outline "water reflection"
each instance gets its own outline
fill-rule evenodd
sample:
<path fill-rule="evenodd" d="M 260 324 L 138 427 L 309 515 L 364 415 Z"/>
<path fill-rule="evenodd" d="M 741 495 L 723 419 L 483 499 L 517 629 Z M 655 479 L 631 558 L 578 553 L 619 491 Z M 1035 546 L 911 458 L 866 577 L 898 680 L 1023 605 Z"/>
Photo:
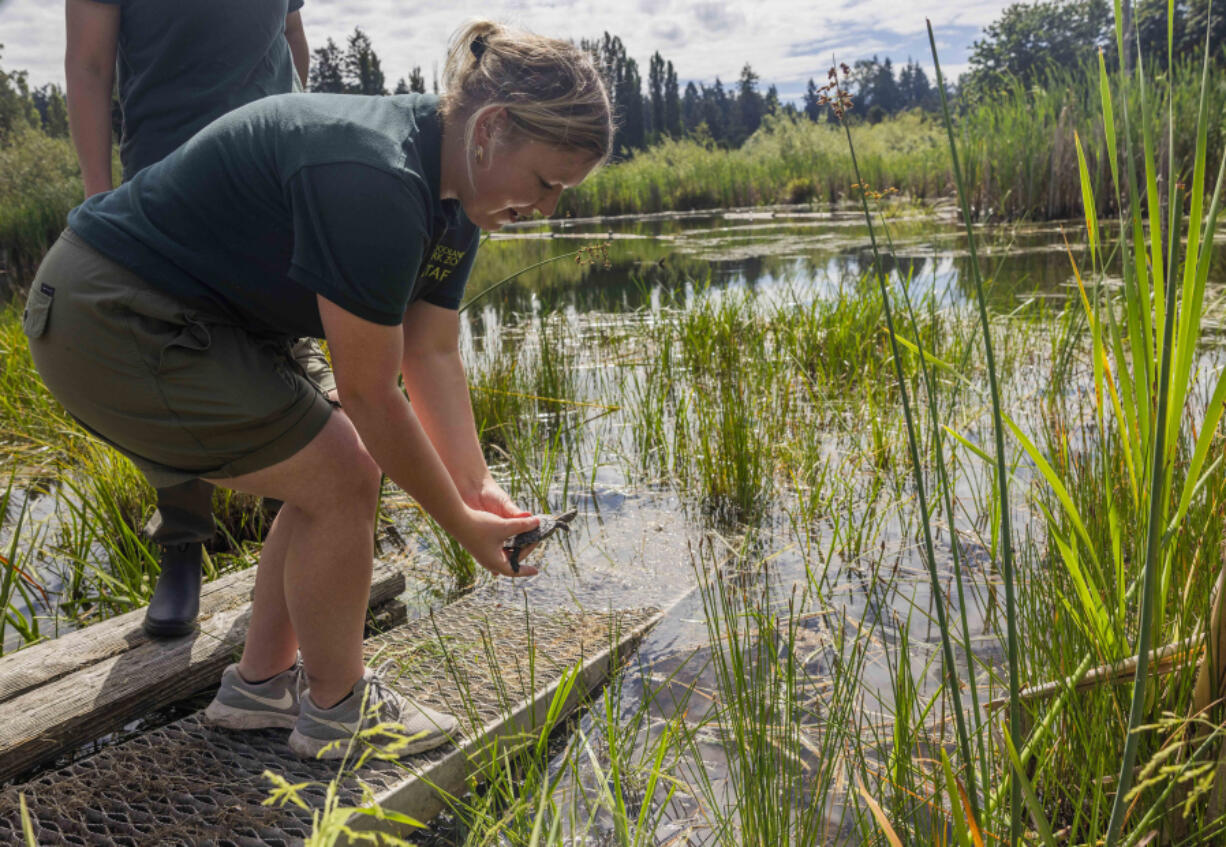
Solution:
<path fill-rule="evenodd" d="M 468 288 L 469 298 L 493 306 L 499 313 L 572 308 L 579 312 L 632 312 L 684 292 L 687 283 L 709 283 L 713 290 L 728 288 L 750 290 L 769 300 L 805 301 L 852 286 L 873 267 L 868 228 L 855 210 L 836 208 L 821 212 L 785 210 L 706 212 L 674 216 L 577 221 L 535 222 L 492 235 L 481 251 Z M 992 306 L 1006 312 L 1031 295 L 1063 297 L 1075 283 L 1070 254 L 1086 277 L 1089 261 L 1082 224 L 1067 222 L 979 228 L 977 233 L 982 274 L 989 280 Z M 913 292 L 932 295 L 939 303 L 955 303 L 973 297 L 971 260 L 965 234 L 958 222 L 938 210 L 908 212 L 888 220 L 888 234 L 878 227 L 886 270 L 895 281 L 910 280 Z M 569 256 L 529 272 L 486 296 L 482 293 L 522 268 L 608 239 L 610 267 L 579 263 Z M 1108 268 L 1109 275 L 1118 275 L 1118 268 Z"/>

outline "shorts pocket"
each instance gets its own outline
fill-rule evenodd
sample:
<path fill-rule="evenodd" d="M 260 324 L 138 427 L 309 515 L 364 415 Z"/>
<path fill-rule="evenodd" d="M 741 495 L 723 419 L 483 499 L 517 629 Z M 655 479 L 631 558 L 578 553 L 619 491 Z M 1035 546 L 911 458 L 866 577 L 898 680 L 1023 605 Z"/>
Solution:
<path fill-rule="evenodd" d="M 212 344 L 212 337 L 208 326 L 193 316 L 189 316 L 187 324 L 178 328 L 174 336 L 164 343 L 159 353 L 158 369 L 159 373 L 166 371 L 170 366 L 167 362 L 168 354 L 177 349 L 194 353 L 203 353 L 209 350 Z"/>
<path fill-rule="evenodd" d="M 52 304 L 55 292 L 54 288 L 45 284 L 37 284 L 31 289 L 23 316 L 22 328 L 28 338 L 37 339 L 44 335 L 47 329 Z"/>

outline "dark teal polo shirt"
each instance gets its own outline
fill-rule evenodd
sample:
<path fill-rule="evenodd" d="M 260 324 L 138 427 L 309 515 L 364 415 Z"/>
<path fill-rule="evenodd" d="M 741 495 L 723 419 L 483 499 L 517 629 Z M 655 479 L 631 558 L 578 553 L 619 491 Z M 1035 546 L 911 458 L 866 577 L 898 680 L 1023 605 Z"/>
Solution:
<path fill-rule="evenodd" d="M 120 154 L 126 181 L 142 168 L 160 160 L 217 117 L 258 98 L 291 91 L 294 69 L 284 33 L 286 16 L 302 7 L 301 0 L 96 0 L 121 7 L 116 61 L 123 126 Z"/>
<path fill-rule="evenodd" d="M 458 309 L 481 233 L 466 217 L 457 201 L 439 199 L 442 130 L 437 96 L 417 94 L 387 97 L 332 94 L 289 94 L 261 99 L 219 118 L 163 160 L 143 170 L 116 190 L 93 196 L 69 214 L 69 227 L 95 248 L 159 288 L 218 320 L 274 335 L 323 337 L 316 293 L 367 321 L 398 326 L 409 303 L 420 299 L 443 308 Z"/>

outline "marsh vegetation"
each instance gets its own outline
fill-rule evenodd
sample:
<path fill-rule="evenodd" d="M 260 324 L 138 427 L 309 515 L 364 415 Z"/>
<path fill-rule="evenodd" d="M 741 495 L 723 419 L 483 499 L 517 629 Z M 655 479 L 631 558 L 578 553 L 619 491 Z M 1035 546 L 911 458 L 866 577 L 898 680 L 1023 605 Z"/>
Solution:
<path fill-rule="evenodd" d="M 436 825 L 435 844 L 756 844 L 1207 844 L 1226 836 L 1215 766 L 1224 738 L 1220 701 L 1206 681 L 1221 668 L 1213 603 L 1226 525 L 1221 245 L 1217 222 L 1222 190 L 1221 83 L 1202 65 L 1165 74 L 1107 69 L 946 121 L 912 116 L 844 133 L 839 125 L 770 125 L 738 152 L 675 141 L 603 173 L 570 200 L 576 214 L 789 200 L 800 205 L 686 215 L 521 224 L 486 243 L 469 291 L 462 336 L 476 419 L 490 462 L 513 495 L 536 511 L 581 510 L 574 534 L 548 551 L 543 575 L 526 584 L 485 584 L 467 556 L 391 488 L 381 501 L 380 544 L 411 546 L 446 567 L 423 604 L 473 583 L 499 600 L 600 608 L 679 602 L 666 620 L 565 733 L 526 737 L 484 768 L 484 780 Z M 11 304 L 0 316 L 0 446 L 10 470 L 0 502 L 4 649 L 9 650 L 144 602 L 158 561 L 141 530 L 153 496 L 130 465 L 86 437 L 40 387 Z M 211 573 L 251 565 L 264 526 L 258 503 L 219 496 Z M 1071 216 L 1070 222 L 982 227 L 980 220 Z M 870 198 L 863 185 L 900 188 L 900 196 Z M 576 246 L 609 243 L 604 253 L 573 256 Z"/>

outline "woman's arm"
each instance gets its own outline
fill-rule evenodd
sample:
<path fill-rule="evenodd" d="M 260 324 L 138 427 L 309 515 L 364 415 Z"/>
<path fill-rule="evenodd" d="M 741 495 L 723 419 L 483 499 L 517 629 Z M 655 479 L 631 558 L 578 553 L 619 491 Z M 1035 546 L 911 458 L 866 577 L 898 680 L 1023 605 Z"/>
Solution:
<path fill-rule="evenodd" d="M 456 485 L 464 502 L 471 507 L 492 511 L 505 517 L 516 517 L 530 514 L 518 508 L 494 481 L 485 462 L 476 431 L 465 373 L 458 349 L 459 327 L 458 312 L 418 301 L 407 309 L 403 326 L 404 350 L 401 368 L 407 390 L 419 419 Z"/>
<path fill-rule="evenodd" d="M 304 90 L 308 86 L 310 53 L 300 11 L 296 11 L 289 14 L 286 19 L 285 36 L 289 46 L 293 64 Z"/>
<path fill-rule="evenodd" d="M 320 295 L 318 304 L 333 363 L 340 400 L 371 455 L 386 474 L 413 498 L 491 572 L 513 576 L 501 544 L 506 538 L 537 526 L 534 518 L 504 518 L 466 504 L 415 411 L 395 382 L 403 352 L 402 328 L 380 325 L 358 318 Z M 536 574 L 535 569 L 521 565 L 519 575 Z M 423 397 L 415 406 L 424 412 L 429 405 Z"/>
<path fill-rule="evenodd" d="M 68 114 L 71 134 L 81 169 L 86 197 L 113 188 L 111 169 L 111 104 L 120 19 L 120 6 L 85 0 L 67 0 L 66 11 L 67 45 L 65 55 L 65 66 Z"/>

